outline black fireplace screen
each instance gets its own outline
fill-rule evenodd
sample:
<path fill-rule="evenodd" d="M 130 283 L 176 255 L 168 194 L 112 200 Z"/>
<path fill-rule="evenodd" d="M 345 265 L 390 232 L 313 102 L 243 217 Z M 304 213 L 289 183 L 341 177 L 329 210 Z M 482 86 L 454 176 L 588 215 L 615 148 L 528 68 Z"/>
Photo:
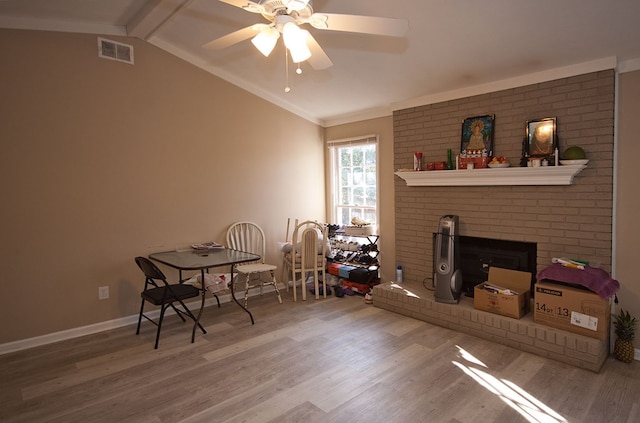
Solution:
<path fill-rule="evenodd" d="M 537 251 L 537 243 L 464 236 L 458 236 L 458 244 L 460 255 L 460 267 L 463 278 L 463 293 L 468 296 L 473 296 L 474 287 L 478 284 L 487 281 L 489 268 L 492 266 L 529 272 L 532 274 L 531 287 L 531 292 L 533 296 L 533 286 L 535 282 Z"/>

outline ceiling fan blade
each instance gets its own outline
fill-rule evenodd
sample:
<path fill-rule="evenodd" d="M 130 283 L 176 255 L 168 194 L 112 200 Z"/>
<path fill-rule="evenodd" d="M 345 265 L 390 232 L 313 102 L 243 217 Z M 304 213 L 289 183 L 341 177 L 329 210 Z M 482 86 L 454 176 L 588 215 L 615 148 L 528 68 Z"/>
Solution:
<path fill-rule="evenodd" d="M 211 49 L 223 49 L 230 46 L 248 39 L 256 35 L 263 28 L 269 26 L 265 24 L 254 24 L 221 37 L 207 43 L 203 45 L 204 48 Z"/>
<path fill-rule="evenodd" d="M 308 18 L 308 22 L 316 29 L 326 30 L 352 32 L 379 35 L 400 37 L 405 35 L 409 29 L 407 20 L 390 18 L 374 17 L 354 15 L 323 13 L 315 13 Z"/>
<path fill-rule="evenodd" d="M 265 10 L 263 6 L 259 4 L 249 0 L 218 0 L 227 4 L 238 7 L 250 12 L 257 13 L 263 13 Z"/>
<path fill-rule="evenodd" d="M 307 61 L 313 69 L 318 70 L 325 69 L 331 67 L 333 63 L 315 39 L 310 33 L 307 39 L 307 45 L 311 53 L 311 57 Z"/>

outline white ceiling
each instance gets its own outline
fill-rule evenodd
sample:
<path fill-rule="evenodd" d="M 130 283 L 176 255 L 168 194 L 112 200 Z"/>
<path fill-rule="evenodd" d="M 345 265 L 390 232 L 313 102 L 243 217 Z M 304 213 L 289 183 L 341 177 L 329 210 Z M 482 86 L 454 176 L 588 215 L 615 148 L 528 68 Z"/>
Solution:
<path fill-rule="evenodd" d="M 0 0 L 0 28 L 36 29 L 138 37 L 303 117 L 323 125 L 329 125 L 389 114 L 391 110 L 423 104 L 463 93 L 467 95 L 502 86 L 538 79 L 542 80 L 630 64 L 635 68 L 640 60 L 640 0 L 392 0 L 314 0 L 314 12 L 335 13 L 400 18 L 408 20 L 409 34 L 399 38 L 319 30 L 306 26 L 335 64 L 326 70 L 314 70 L 304 63 L 302 75 L 295 75 L 293 64 L 289 70 L 290 93 L 286 93 L 285 59 L 281 40 L 269 59 L 262 56 L 248 40 L 222 50 L 207 50 L 202 44 L 255 23 L 269 23 L 261 16 L 216 0 Z"/>

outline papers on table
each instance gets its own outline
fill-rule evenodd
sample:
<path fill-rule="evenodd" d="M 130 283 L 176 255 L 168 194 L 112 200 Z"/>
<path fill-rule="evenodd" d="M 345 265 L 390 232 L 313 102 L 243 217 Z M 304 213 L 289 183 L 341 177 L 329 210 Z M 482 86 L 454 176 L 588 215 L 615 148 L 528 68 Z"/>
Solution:
<path fill-rule="evenodd" d="M 224 248 L 224 246 L 216 242 L 212 241 L 210 242 L 200 243 L 191 245 L 192 248 L 198 250 L 206 250 Z"/>

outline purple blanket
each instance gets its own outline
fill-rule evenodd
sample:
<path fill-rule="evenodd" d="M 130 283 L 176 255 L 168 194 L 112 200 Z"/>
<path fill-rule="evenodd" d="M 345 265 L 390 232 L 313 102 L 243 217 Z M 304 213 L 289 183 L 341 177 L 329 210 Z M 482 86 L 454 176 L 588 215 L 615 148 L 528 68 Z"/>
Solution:
<path fill-rule="evenodd" d="M 541 281 L 545 279 L 553 280 L 583 286 L 596 293 L 601 299 L 607 299 L 618 291 L 620 286 L 618 281 L 610 277 L 609 273 L 602 269 L 585 266 L 584 270 L 577 269 L 566 267 L 557 263 L 538 272 L 537 276 L 537 280 Z"/>

